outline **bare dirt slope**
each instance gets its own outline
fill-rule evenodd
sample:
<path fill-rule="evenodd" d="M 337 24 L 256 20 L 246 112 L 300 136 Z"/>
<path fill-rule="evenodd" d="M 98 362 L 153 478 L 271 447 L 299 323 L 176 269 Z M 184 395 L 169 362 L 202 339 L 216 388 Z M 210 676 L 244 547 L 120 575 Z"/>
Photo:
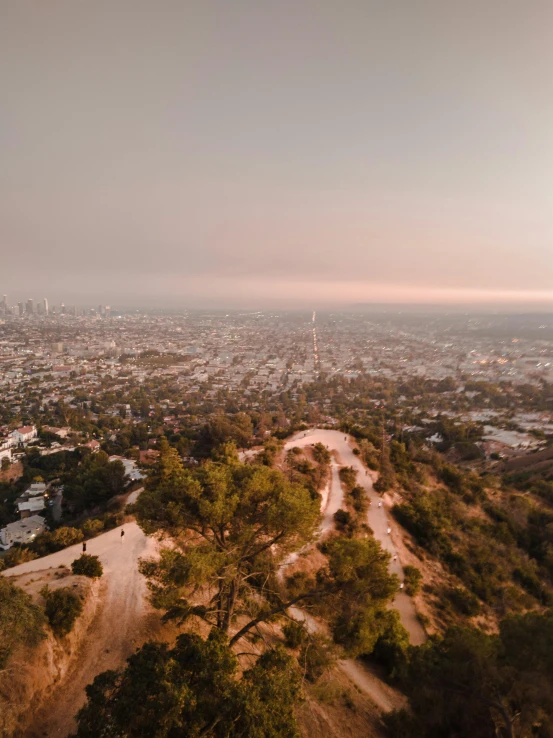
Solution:
<path fill-rule="evenodd" d="M 100 591 L 100 609 L 92 623 L 79 653 L 65 676 L 55 687 L 50 696 L 38 710 L 32 726 L 24 735 L 30 738 L 57 736 L 64 738 L 74 729 L 74 716 L 85 700 L 85 688 L 101 671 L 120 668 L 137 647 L 155 632 L 160 617 L 153 612 L 147 601 L 147 590 L 145 580 L 138 570 L 138 559 L 155 553 L 155 541 L 145 536 L 136 523 L 132 522 L 87 541 L 87 553 L 98 555 L 105 569 Z M 37 572 L 64 565 L 70 566 L 71 562 L 81 554 L 82 546 L 78 544 L 46 557 L 22 564 L 2 573 L 7 577 L 31 572 Z M 121 539 L 121 530 L 126 532 Z"/>

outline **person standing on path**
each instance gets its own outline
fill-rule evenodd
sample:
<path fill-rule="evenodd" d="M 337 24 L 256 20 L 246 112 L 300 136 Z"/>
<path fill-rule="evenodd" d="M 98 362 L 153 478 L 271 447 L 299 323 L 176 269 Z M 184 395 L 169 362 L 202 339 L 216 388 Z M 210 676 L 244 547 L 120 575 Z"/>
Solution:
<path fill-rule="evenodd" d="M 87 546 L 86 542 L 83 542 L 82 545 L 82 552 L 86 554 Z"/>
<path fill-rule="evenodd" d="M 125 533 L 123 529 L 121 531 L 121 543 L 125 542 L 124 541 L 124 537 Z"/>

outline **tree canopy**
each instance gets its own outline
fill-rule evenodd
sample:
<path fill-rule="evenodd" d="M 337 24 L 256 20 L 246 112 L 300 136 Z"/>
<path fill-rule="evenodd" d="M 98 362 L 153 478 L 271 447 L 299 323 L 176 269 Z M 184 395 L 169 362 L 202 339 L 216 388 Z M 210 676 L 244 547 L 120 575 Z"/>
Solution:
<path fill-rule="evenodd" d="M 22 645 L 35 646 L 44 636 L 44 626 L 46 621 L 42 609 L 33 603 L 31 597 L 21 589 L 16 586 L 0 575 L 0 670 L 2 670 L 14 649 Z"/>
<path fill-rule="evenodd" d="M 194 614 L 228 633 L 234 617 L 240 615 L 257 616 L 265 595 L 277 596 L 278 585 L 276 578 L 279 565 L 287 554 L 300 548 L 312 539 L 320 517 L 318 500 L 313 499 L 305 488 L 289 482 L 283 474 L 267 467 L 241 464 L 230 446 L 223 447 L 218 461 L 208 461 L 198 471 L 185 470 L 175 450 L 163 443 L 159 462 L 136 506 L 139 523 L 147 533 L 160 532 L 170 535 L 175 547 L 162 549 L 160 561 L 143 561 L 142 569 L 150 581 L 154 604 L 167 610 L 169 616 L 184 619 Z M 209 592 L 210 599 L 207 605 L 199 607 L 191 605 L 190 598 L 202 588 Z"/>
<path fill-rule="evenodd" d="M 88 702 L 77 715 L 78 729 L 75 738 L 95 738 L 100 735 L 106 738 L 141 738 L 146 735 L 155 738 L 165 738 L 209 736 L 215 738 L 294 738 L 298 735 L 293 708 L 300 696 L 300 677 L 291 657 L 280 647 L 267 651 L 240 678 L 237 658 L 228 645 L 226 635 L 220 630 L 214 628 L 206 640 L 195 634 L 182 634 L 173 649 L 162 643 L 148 643 L 129 659 L 126 669 L 121 672 L 109 671 L 99 675 L 87 689 Z"/>
<path fill-rule="evenodd" d="M 524 738 L 531 736 L 547 738 L 553 734 L 553 613 L 530 612 L 523 615 L 511 616 L 501 622 L 499 635 L 489 635 L 475 628 L 451 627 L 443 637 L 436 636 L 423 646 L 412 649 L 409 665 L 402 681 L 410 698 L 411 712 L 392 715 L 389 720 L 392 736 L 396 738 L 417 735 L 433 738 L 446 738 L 453 735 L 459 738 Z"/>

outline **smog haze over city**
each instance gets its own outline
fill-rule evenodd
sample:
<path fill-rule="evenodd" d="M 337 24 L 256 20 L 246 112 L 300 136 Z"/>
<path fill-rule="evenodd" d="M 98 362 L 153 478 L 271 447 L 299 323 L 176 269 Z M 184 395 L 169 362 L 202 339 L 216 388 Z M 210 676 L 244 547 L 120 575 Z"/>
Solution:
<path fill-rule="evenodd" d="M 553 0 L 0 0 L 0 737 L 12 738 L 552 738 L 553 727 Z"/>
<path fill-rule="evenodd" d="M 406 303 L 544 307 L 553 306 L 553 115 L 551 83 L 553 8 L 550 2 L 401 0 L 391 2 L 311 0 L 301 2 L 97 0 L 2 1 L 0 29 L 0 76 L 3 102 L 0 135 L 0 240 L 3 252 L 1 281 L 17 300 L 47 296 L 57 302 L 167 308 L 343 307 L 353 303 Z"/>

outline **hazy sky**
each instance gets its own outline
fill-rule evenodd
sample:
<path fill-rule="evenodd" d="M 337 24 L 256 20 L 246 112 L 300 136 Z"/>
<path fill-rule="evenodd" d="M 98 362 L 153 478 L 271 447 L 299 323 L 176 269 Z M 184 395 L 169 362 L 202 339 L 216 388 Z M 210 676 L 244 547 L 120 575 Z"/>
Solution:
<path fill-rule="evenodd" d="M 81 303 L 248 306 L 275 304 L 320 306 L 368 301 L 476 301 L 553 303 L 553 0 L 55 0 L 0 0 L 0 290 L 14 300 L 32 296 Z"/>

